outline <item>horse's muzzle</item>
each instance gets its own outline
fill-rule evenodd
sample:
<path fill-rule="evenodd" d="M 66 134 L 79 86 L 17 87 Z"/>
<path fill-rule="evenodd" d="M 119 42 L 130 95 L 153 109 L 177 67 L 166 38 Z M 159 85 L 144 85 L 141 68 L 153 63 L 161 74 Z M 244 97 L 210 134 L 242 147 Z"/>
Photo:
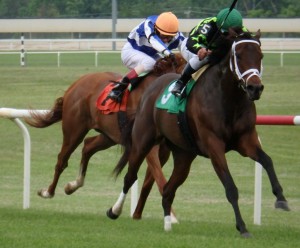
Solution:
<path fill-rule="evenodd" d="M 246 86 L 246 91 L 250 100 L 252 101 L 259 100 L 264 88 L 264 85 L 260 84 L 254 84 L 256 85 L 250 84 Z"/>

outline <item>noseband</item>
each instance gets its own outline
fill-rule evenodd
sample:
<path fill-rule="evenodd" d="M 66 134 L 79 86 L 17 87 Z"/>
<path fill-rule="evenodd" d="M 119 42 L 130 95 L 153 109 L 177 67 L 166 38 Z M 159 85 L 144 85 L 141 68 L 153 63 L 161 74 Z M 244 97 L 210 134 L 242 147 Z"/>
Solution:
<path fill-rule="evenodd" d="M 242 40 L 238 41 L 234 41 L 232 45 L 231 51 L 230 68 L 233 73 L 234 71 L 238 79 L 242 82 L 241 86 L 245 91 L 245 89 L 247 86 L 248 81 L 251 77 L 256 76 L 260 79 L 262 78 L 262 63 L 261 66 L 260 72 L 258 69 L 253 68 L 249 69 L 242 73 L 240 72 L 239 67 L 237 61 L 236 50 L 236 46 L 242 43 L 253 43 L 258 45 L 259 47 L 260 45 L 261 44 L 257 41 L 253 40 Z M 245 80 L 244 76 L 245 76 L 248 75 Z M 233 63 L 232 61 L 233 59 Z M 233 64 L 234 62 L 234 66 Z"/>

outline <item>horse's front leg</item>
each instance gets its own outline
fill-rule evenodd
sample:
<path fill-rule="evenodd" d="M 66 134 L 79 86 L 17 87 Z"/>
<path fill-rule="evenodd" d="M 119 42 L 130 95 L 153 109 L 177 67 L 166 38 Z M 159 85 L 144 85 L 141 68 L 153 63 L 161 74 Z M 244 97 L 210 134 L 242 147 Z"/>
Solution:
<path fill-rule="evenodd" d="M 237 150 L 239 151 L 241 155 L 249 157 L 255 161 L 261 164 L 266 171 L 270 182 L 272 187 L 272 191 L 276 198 L 275 207 L 288 211 L 290 210 L 288 203 L 286 199 L 283 194 L 283 190 L 280 184 L 275 171 L 272 160 L 262 149 L 256 131 L 247 133 L 242 137 L 240 139 Z"/>
<path fill-rule="evenodd" d="M 87 138 L 84 141 L 84 146 L 82 150 L 82 154 L 78 176 L 76 180 L 69 182 L 65 185 L 65 193 L 69 195 L 73 193 L 79 188 L 83 186 L 89 160 L 96 152 L 107 149 L 115 144 L 114 142 L 105 136 L 101 134 L 96 136 Z"/>
<path fill-rule="evenodd" d="M 286 199 L 283 194 L 283 190 L 276 175 L 272 160 L 261 148 L 257 149 L 257 157 L 256 161 L 261 164 L 266 171 L 268 175 L 272 188 L 273 193 L 276 197 L 275 208 L 279 208 L 284 210 L 286 211 L 290 211 L 287 200 Z"/>

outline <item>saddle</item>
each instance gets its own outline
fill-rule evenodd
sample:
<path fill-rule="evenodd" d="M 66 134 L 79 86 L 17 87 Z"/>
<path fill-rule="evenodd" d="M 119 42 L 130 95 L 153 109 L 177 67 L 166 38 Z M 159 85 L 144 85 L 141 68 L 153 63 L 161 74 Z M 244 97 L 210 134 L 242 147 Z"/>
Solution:
<path fill-rule="evenodd" d="M 207 64 L 194 73 L 189 81 L 185 87 L 186 87 L 185 92 L 185 97 L 179 98 L 173 95 L 170 91 L 173 88 L 176 80 L 170 82 L 166 88 L 164 90 L 161 96 L 157 99 L 156 104 L 156 108 L 167 110 L 170 113 L 177 114 L 180 112 L 185 112 L 186 104 L 188 96 L 189 95 L 197 80 L 201 75 L 208 67 L 209 65 Z"/>
<path fill-rule="evenodd" d="M 108 95 L 117 82 L 112 82 L 106 86 L 99 96 L 96 103 L 97 108 L 100 110 L 101 114 L 109 114 L 122 111 L 123 112 L 125 112 L 129 95 L 129 93 L 135 89 L 138 85 L 147 75 L 148 74 L 144 74 L 140 76 L 131 80 L 129 85 L 127 88 L 120 97 L 120 101 L 117 102 L 109 98 Z"/>
<path fill-rule="evenodd" d="M 122 98 L 123 99 L 119 102 L 117 102 L 109 98 L 108 95 L 112 89 L 115 85 L 114 81 L 106 86 L 99 96 L 96 102 L 96 106 L 99 110 L 101 114 L 110 114 L 116 112 L 122 111 L 126 111 L 127 100 L 128 98 L 129 93 L 128 88 L 124 91 Z"/>

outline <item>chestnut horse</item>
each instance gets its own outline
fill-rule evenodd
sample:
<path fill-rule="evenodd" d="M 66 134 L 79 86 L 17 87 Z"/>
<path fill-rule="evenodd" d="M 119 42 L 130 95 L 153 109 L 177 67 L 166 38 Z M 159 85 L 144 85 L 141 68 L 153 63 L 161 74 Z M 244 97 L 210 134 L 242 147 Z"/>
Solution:
<path fill-rule="evenodd" d="M 68 161 L 71 155 L 74 151 L 84 139 L 84 143 L 80 165 L 79 174 L 76 180 L 68 183 L 65 187 L 65 194 L 71 194 L 79 188 L 83 186 L 89 160 L 97 152 L 103 150 L 120 143 L 121 127 L 119 123 L 121 118 L 118 112 L 106 115 L 100 113 L 96 105 L 97 98 L 107 85 L 121 79 L 122 75 L 111 72 L 100 72 L 84 75 L 70 86 L 62 97 L 57 98 L 51 110 L 46 114 L 40 114 L 32 110 L 31 117 L 24 120 L 30 125 L 37 128 L 44 128 L 60 121 L 62 122 L 63 141 L 57 161 L 53 180 L 48 187 L 38 191 L 38 195 L 44 198 L 52 198 L 55 194 L 55 190 L 60 176 L 64 170 L 68 165 Z M 180 73 L 186 62 L 180 54 L 176 54 L 176 60 L 173 61 L 169 58 L 163 58 L 157 61 L 152 72 L 141 79 L 138 86 L 129 94 L 127 103 L 126 116 L 129 119 L 133 117 L 141 96 L 150 83 L 156 78 L 164 73 L 173 71 Z M 147 173 L 147 182 L 153 182 L 153 174 L 161 193 L 163 185 L 166 183 L 160 168 L 154 168 L 151 164 L 151 153 L 147 158 L 149 166 Z M 134 214 L 134 218 L 140 219 L 146 199 L 139 198 L 138 207 Z M 162 146 L 161 153 L 161 161 L 163 165 L 169 157 L 170 152 Z M 92 129 L 97 130 L 100 134 L 96 136 L 85 138 L 86 134 Z M 148 186 L 146 184 L 145 191 L 150 191 L 152 185 Z"/>
<path fill-rule="evenodd" d="M 211 56 L 212 62 L 208 68 L 200 75 L 186 99 L 186 108 L 183 115 L 170 113 L 158 105 L 169 98 L 178 104 L 185 99 L 177 99 L 170 93 L 175 83 L 169 84 L 178 78 L 177 74 L 169 73 L 157 78 L 145 92 L 141 100 L 135 119 L 130 128 L 132 137 L 127 141 L 124 153 L 114 171 L 118 175 L 129 161 L 128 171 L 125 176 L 123 189 L 117 202 L 107 212 L 108 217 L 115 219 L 120 215 L 123 203 L 129 189 L 137 178 L 137 173 L 143 160 L 152 147 L 163 139 L 167 144 L 173 155 L 174 169 L 163 191 L 162 204 L 164 211 L 164 227 L 166 231 L 171 230 L 170 211 L 177 189 L 186 179 L 189 173 L 191 164 L 197 155 L 203 156 L 210 159 L 216 173 L 225 188 L 226 196 L 234 211 L 237 229 L 244 238 L 250 236 L 240 212 L 238 202 L 238 190 L 230 173 L 225 155 L 228 151 L 233 150 L 260 163 L 267 172 L 272 187 L 272 191 L 276 197 L 275 207 L 289 210 L 288 205 L 281 186 L 276 175 L 271 158 L 264 152 L 259 142 L 255 124 L 256 120 L 256 110 L 254 101 L 259 99 L 263 90 L 261 79 L 263 54 L 261 50 L 260 31 L 253 35 L 238 29 L 231 29 L 227 37 L 222 36 L 218 39 L 220 50 L 216 49 Z"/>

